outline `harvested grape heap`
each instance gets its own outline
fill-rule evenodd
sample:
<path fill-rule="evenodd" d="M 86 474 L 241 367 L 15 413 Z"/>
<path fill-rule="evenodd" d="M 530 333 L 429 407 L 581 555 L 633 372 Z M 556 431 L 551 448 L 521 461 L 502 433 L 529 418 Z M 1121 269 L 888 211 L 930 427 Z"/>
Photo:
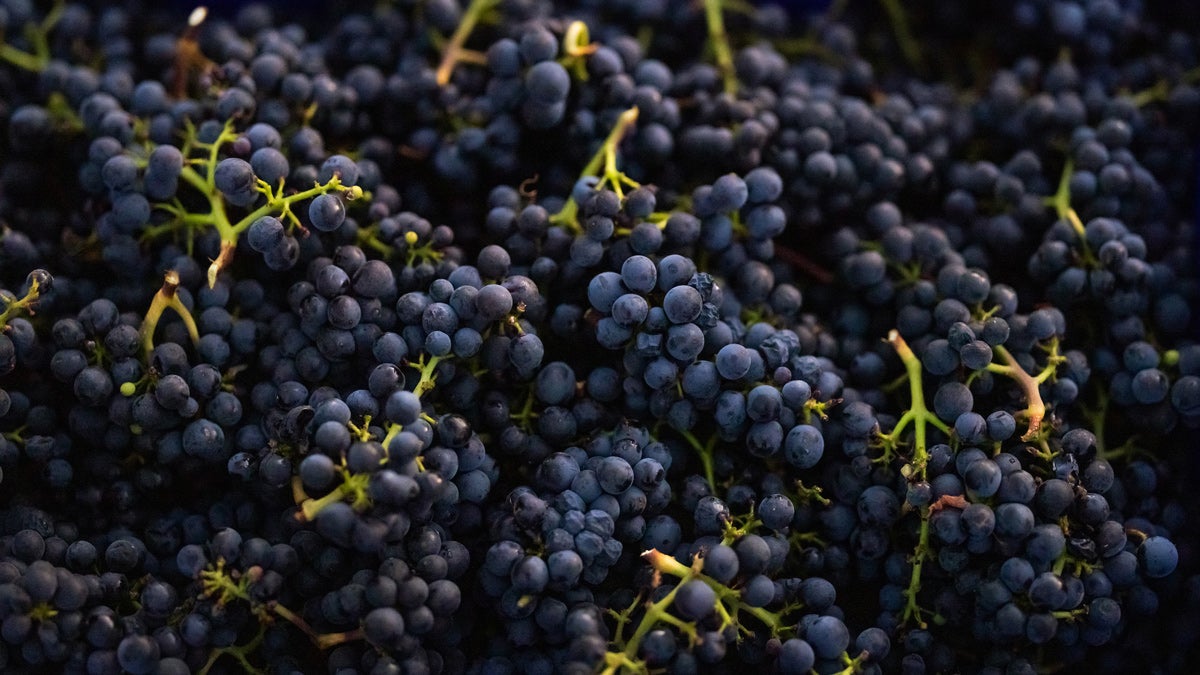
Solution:
<path fill-rule="evenodd" d="M 1200 658 L 1200 369 L 1196 151 L 1200 140 L 1200 11 L 1186 3 L 1127 0 L 853 1 L 771 8 L 727 0 L 433 0 L 198 8 L 171 4 L 0 0 L 0 668 L 4 673 L 555 674 L 1191 673 Z"/>

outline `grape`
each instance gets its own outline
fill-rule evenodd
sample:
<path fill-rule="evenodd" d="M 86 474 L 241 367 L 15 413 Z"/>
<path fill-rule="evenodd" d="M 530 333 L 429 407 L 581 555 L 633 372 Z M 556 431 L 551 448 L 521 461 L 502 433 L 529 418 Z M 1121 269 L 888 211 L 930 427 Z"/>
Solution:
<path fill-rule="evenodd" d="M 254 175 L 274 187 L 279 185 L 290 173 L 290 167 L 287 157 L 275 147 L 262 147 L 255 150 L 251 156 L 249 162 Z"/>
<path fill-rule="evenodd" d="M 1192 78 L 1197 10 L 1187 5 L 1066 0 L 897 10 L 882 22 L 857 2 L 817 21 L 812 58 L 792 51 L 804 10 L 669 3 L 506 3 L 433 1 L 358 8 L 243 6 L 218 17 L 164 7 L 147 23 L 118 3 L 4 3 L 6 152 L 0 154 L 0 480 L 0 662 L 11 672 L 181 672 L 240 661 L 292 672 L 727 672 L 898 672 L 1175 671 L 1190 659 L 1197 592 L 1193 434 L 1200 422 L 1193 186 L 1200 95 Z M 979 64 L 971 91 L 941 75 L 954 62 Z"/>
<path fill-rule="evenodd" d="M 820 460 L 824 451 L 824 439 L 818 430 L 808 425 L 797 425 L 789 431 L 786 438 L 784 451 L 786 460 L 796 468 L 805 469 L 815 466 Z"/>
<path fill-rule="evenodd" d="M 735 174 L 726 174 L 714 181 L 709 197 L 709 205 L 713 212 L 726 212 L 740 209 L 747 201 L 749 194 L 746 182 L 740 177 Z"/>
<path fill-rule="evenodd" d="M 324 232 L 332 232 L 342 225 L 345 220 L 345 205 L 337 196 L 327 193 L 316 196 L 310 203 L 308 210 L 309 219 L 317 230 Z"/>
<path fill-rule="evenodd" d="M 790 524 L 794 515 L 794 507 L 792 503 L 786 496 L 778 494 L 765 497 L 760 503 L 757 511 L 765 526 L 777 531 L 786 529 Z"/>
<path fill-rule="evenodd" d="M 748 605 L 752 607 L 764 607 L 771 602 L 774 596 L 774 585 L 770 578 L 763 574 L 759 574 L 750 578 L 742 589 L 742 600 Z"/>
<path fill-rule="evenodd" d="M 816 661 L 816 656 L 811 645 L 803 639 L 791 638 L 782 643 L 779 655 L 779 663 L 780 671 L 789 675 L 800 675 L 811 671 Z"/>
<path fill-rule="evenodd" d="M 849 644 L 850 636 L 847 627 L 838 619 L 831 616 L 821 616 L 809 627 L 804 640 L 811 645 L 814 653 L 820 658 L 831 658 L 843 652 Z"/>
<path fill-rule="evenodd" d="M 1158 578 L 1166 576 L 1173 572 L 1178 563 L 1179 556 L 1175 545 L 1165 537 L 1153 536 L 1145 539 L 1138 548 L 1138 554 L 1147 575 L 1152 578 Z"/>
<path fill-rule="evenodd" d="M 391 648 L 398 644 L 404 633 L 405 626 L 403 618 L 399 612 L 390 607 L 378 607 L 367 614 L 363 624 L 364 636 L 371 644 L 384 649 Z"/>
<path fill-rule="evenodd" d="M 708 584 L 698 579 L 692 579 L 681 584 L 677 590 L 674 602 L 674 607 L 685 619 L 692 620 L 702 619 L 713 612 L 716 599 L 716 594 Z"/>
<path fill-rule="evenodd" d="M 353 186 L 359 184 L 360 170 L 354 161 L 343 155 L 332 155 L 325 160 L 320 169 L 317 180 L 321 183 L 326 183 L 336 175 L 343 186 Z"/>
<path fill-rule="evenodd" d="M 214 175 L 214 184 L 231 203 L 238 206 L 248 206 L 258 197 L 256 177 L 250 164 L 243 160 L 236 158 L 225 158 L 218 163 Z"/>
<path fill-rule="evenodd" d="M 264 216 L 252 222 L 247 231 L 247 241 L 251 248 L 261 253 L 265 253 L 274 249 L 281 244 L 285 236 L 283 224 L 276 218 L 271 216 Z"/>
<path fill-rule="evenodd" d="M 658 269 L 649 258 L 643 255 L 635 255 L 626 259 L 622 264 L 620 275 L 623 283 L 629 290 L 638 293 L 650 293 L 656 286 Z"/>
<path fill-rule="evenodd" d="M 973 396 L 968 388 L 960 383 L 953 382 L 946 384 L 939 388 L 934 398 L 934 407 L 939 417 L 946 421 L 954 421 L 961 415 L 970 411 L 973 405 Z"/>
<path fill-rule="evenodd" d="M 716 366 L 722 377 L 728 380 L 736 380 L 742 378 L 748 373 L 751 366 L 751 357 L 749 352 L 743 345 L 732 343 L 721 348 L 716 355 Z"/>
<path fill-rule="evenodd" d="M 527 71 L 525 77 L 525 86 L 527 95 L 532 99 L 540 102 L 551 103 L 565 100 L 570 87 L 570 76 L 560 64 L 549 60 L 540 60 Z"/>

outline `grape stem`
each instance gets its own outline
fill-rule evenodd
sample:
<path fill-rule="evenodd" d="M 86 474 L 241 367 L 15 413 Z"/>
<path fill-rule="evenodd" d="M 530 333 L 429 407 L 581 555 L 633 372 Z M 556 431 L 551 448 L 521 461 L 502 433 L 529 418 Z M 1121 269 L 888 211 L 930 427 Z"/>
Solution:
<path fill-rule="evenodd" d="M 616 168 L 616 150 L 621 141 L 638 119 L 639 109 L 635 106 L 628 109 L 619 116 L 616 123 L 598 150 L 581 171 L 580 180 L 598 176 L 600 179 L 595 188 L 600 189 L 610 184 L 619 196 L 623 196 L 621 189 L 622 184 L 635 188 L 640 186 Z M 559 212 L 551 216 L 551 223 L 565 227 L 575 235 L 582 234 L 582 229 L 577 219 L 579 205 L 572 194 Z M 603 168 L 603 175 L 597 174 Z"/>
<path fill-rule="evenodd" d="M 338 469 L 342 479 L 341 483 L 327 494 L 319 498 L 304 500 L 295 518 L 300 522 L 312 522 L 326 507 L 349 498 L 351 506 L 356 512 L 361 512 L 370 506 L 370 499 L 367 490 L 371 474 L 365 473 L 353 474 L 347 468 L 342 467 Z"/>
<path fill-rule="evenodd" d="M 427 358 L 423 353 L 417 363 L 413 364 L 418 370 L 420 374 L 419 380 L 415 386 L 413 393 L 419 398 L 430 391 L 435 387 L 437 376 L 436 368 L 446 357 L 431 356 Z"/>
<path fill-rule="evenodd" d="M 231 645 L 223 647 L 214 648 L 205 664 L 197 671 L 198 675 L 207 675 L 222 656 L 228 655 L 236 659 L 246 673 L 258 673 L 263 672 L 251 664 L 247 655 L 255 652 L 261 644 L 265 636 L 265 626 L 260 626 L 259 630 L 255 637 L 243 645 Z"/>
<path fill-rule="evenodd" d="M 198 344 L 200 338 L 197 325 L 190 311 L 179 297 L 177 292 L 180 281 L 178 273 L 171 269 L 165 274 L 163 284 L 153 298 L 142 323 L 140 330 L 143 350 L 148 358 L 154 348 L 154 334 L 159 321 L 165 309 L 170 308 L 180 316 L 194 345 Z"/>
<path fill-rule="evenodd" d="M 569 69 L 578 81 L 587 81 L 588 75 L 585 59 L 598 49 L 599 45 L 591 43 L 587 25 L 582 21 L 575 20 L 569 24 L 564 34 L 562 45 L 564 56 L 559 59 L 560 64 Z"/>
<path fill-rule="evenodd" d="M 928 448 L 927 443 L 927 425 L 931 425 L 949 436 L 950 428 L 927 409 L 923 388 L 922 364 L 897 330 L 892 329 L 886 339 L 893 347 L 904 365 L 910 390 L 911 404 L 890 433 L 880 435 L 890 448 L 899 441 L 901 432 L 911 423 L 913 427 L 913 452 L 910 462 L 902 467 L 901 473 L 910 480 L 923 481 L 927 479 Z M 914 620 L 923 628 L 927 625 L 921 618 L 922 610 L 916 601 L 920 590 L 923 564 L 930 554 L 930 518 L 933 512 L 942 506 L 940 502 L 920 510 L 921 520 L 917 543 L 911 560 L 913 566 L 908 587 L 904 592 L 906 602 L 902 615 L 902 622 Z"/>
<path fill-rule="evenodd" d="M 465 49 L 464 45 L 484 13 L 499 5 L 499 0 L 472 0 L 450 39 L 444 47 L 443 55 L 435 74 L 437 83 L 440 87 L 448 84 L 457 64 L 462 61 L 467 61 L 477 63 L 487 63 L 484 55 L 478 52 Z"/>
<path fill-rule="evenodd" d="M 371 473 L 353 473 L 343 465 L 337 469 L 343 481 L 327 494 L 318 498 L 309 498 L 303 494 L 303 487 L 294 488 L 300 509 L 295 516 L 298 522 L 311 522 L 329 505 L 349 499 L 351 507 L 357 512 L 362 512 L 371 506 L 372 501 L 367 491 Z M 422 355 L 420 361 L 413 365 L 419 369 L 421 376 L 413 392 L 419 397 L 431 390 L 435 386 L 437 366 L 447 357 L 426 357 Z M 403 429 L 403 425 L 395 424 L 389 426 L 381 444 L 385 451 L 392 441 Z M 370 438 L 369 424 L 371 419 L 367 417 L 362 427 L 352 426 L 351 430 L 357 433 L 360 439 L 366 440 Z M 425 470 L 422 458 L 418 456 L 414 460 L 419 471 Z M 422 412 L 421 417 L 433 426 L 437 422 Z M 385 457 L 381 463 L 386 463 L 389 458 Z"/>
<path fill-rule="evenodd" d="M 912 557 L 912 568 L 909 584 L 903 593 L 906 600 L 902 616 L 903 624 L 915 619 L 918 626 L 923 629 L 927 627 L 926 623 L 921 617 L 922 609 L 918 606 L 917 597 L 921 588 L 921 579 L 923 564 L 930 552 L 929 540 L 930 536 L 930 524 L 931 508 L 927 506 L 921 509 L 921 522 L 918 537 L 918 541 Z"/>
<path fill-rule="evenodd" d="M 1061 177 L 1055 193 L 1043 199 L 1044 204 L 1054 208 L 1058 217 L 1068 222 L 1074 231 L 1080 242 L 1082 263 L 1089 268 L 1098 268 L 1099 264 L 1086 240 L 1085 227 L 1077 212 L 1071 205 L 1070 180 L 1074 172 L 1073 161 L 1069 156 L 1064 165 Z"/>
<path fill-rule="evenodd" d="M 0 60 L 6 61 L 15 66 L 31 72 L 39 73 L 45 70 L 51 59 L 48 38 L 49 33 L 62 17 L 65 5 L 64 0 L 54 0 L 52 7 L 41 22 L 27 24 L 24 28 L 24 36 L 32 48 L 32 52 L 23 51 L 5 42 L 0 42 Z"/>
<path fill-rule="evenodd" d="M 740 590 L 733 589 L 711 577 L 702 573 L 704 560 L 703 556 L 697 556 L 690 567 L 683 564 L 670 555 L 652 549 L 642 554 L 644 559 L 658 572 L 679 578 L 681 582 L 696 579 L 701 580 L 713 590 L 717 597 L 714 610 L 726 622 L 724 627 L 735 626 L 744 633 L 750 632 L 739 624 L 737 618 L 741 611 L 749 614 L 766 626 L 776 636 L 786 633 L 791 627 L 784 623 L 782 616 L 783 612 L 773 612 L 761 607 L 754 607 L 747 604 L 742 600 Z"/>
<path fill-rule="evenodd" d="M 203 6 L 197 6 L 189 16 L 187 26 L 184 31 L 176 41 L 176 52 L 173 77 L 173 93 L 176 98 L 184 98 L 187 93 L 189 79 L 193 73 L 198 72 L 214 64 L 201 52 L 198 41 L 199 28 L 207 18 L 208 10 Z"/>
<path fill-rule="evenodd" d="M 695 623 L 684 620 L 668 612 L 678 591 L 684 583 L 699 579 L 716 593 L 712 610 L 721 623 L 720 631 L 733 626 L 740 635 L 749 635 L 752 631 L 739 623 L 739 614 L 746 613 L 761 622 L 775 638 L 793 634 L 796 627 L 785 622 L 783 616 L 801 607 L 797 605 L 789 605 L 776 612 L 759 607 L 751 607 L 741 600 L 741 591 L 731 588 L 702 573 L 704 559 L 702 555 L 696 556 L 689 567 L 669 555 L 652 548 L 641 555 L 655 571 L 654 584 L 660 583 L 663 575 L 676 577 L 679 581 L 666 595 L 656 602 L 645 602 L 645 611 L 639 619 L 632 635 L 625 638 L 625 628 L 633 623 L 632 616 L 644 602 L 640 598 L 627 608 L 620 612 L 610 611 L 617 623 L 610 649 L 604 657 L 602 673 L 613 675 L 619 672 L 649 673 L 648 667 L 638 657 L 641 640 L 658 625 L 665 624 L 673 627 L 688 637 L 692 646 L 699 642 L 700 636 Z"/>
<path fill-rule="evenodd" d="M 1016 381 L 1029 403 L 1025 412 L 1028 419 L 1028 428 L 1021 438 L 1025 441 L 1033 440 L 1038 434 L 1047 410 L 1038 387 L 1056 373 L 1057 365 L 1065 359 L 1057 354 L 1057 340 L 1051 345 L 1051 355 L 1045 368 L 1035 376 L 1029 375 L 1020 365 L 1012 354 L 1002 345 L 995 346 L 993 350 L 1004 362 L 1003 364 L 991 363 L 985 368 L 990 372 L 1006 376 Z"/>
<path fill-rule="evenodd" d="M 919 70 L 923 67 L 923 60 L 919 43 L 913 35 L 902 3 L 898 0 L 880 0 L 881 5 L 887 15 L 899 47 L 909 65 Z"/>
<path fill-rule="evenodd" d="M 258 219 L 275 213 L 294 228 L 305 229 L 293 211 L 293 205 L 326 193 L 339 192 L 341 197 L 348 200 L 360 198 L 364 193 L 358 186 L 344 187 L 338 175 L 333 175 L 325 184 L 316 184 L 308 190 L 286 194 L 283 181 L 276 188 L 261 179 L 257 180 L 256 190 L 266 197 L 266 202 L 248 213 L 235 223 L 228 216 L 224 198 L 215 185 L 215 174 L 221 148 L 238 137 L 230 120 L 212 143 L 194 141 L 195 129 L 189 125 L 187 132 L 189 141 L 184 144 L 185 157 L 194 148 L 207 151 L 207 156 L 192 162 L 202 166 L 203 174 L 190 164 L 185 164 L 179 176 L 206 198 L 209 206 L 208 213 L 190 213 L 178 202 L 156 205 L 161 209 L 171 213 L 176 217 L 173 226 L 181 224 L 193 229 L 208 226 L 215 228 L 220 238 L 220 252 L 207 269 L 207 280 L 210 288 L 214 287 L 220 272 L 232 262 L 239 235 Z"/>
<path fill-rule="evenodd" d="M 896 329 L 889 331 L 887 339 L 899 356 L 905 368 L 909 385 L 911 402 L 910 406 L 897 422 L 892 431 L 880 436 L 886 441 L 898 442 L 901 432 L 911 423 L 914 428 L 914 448 L 907 478 L 915 471 L 918 480 L 926 480 L 926 465 L 928 461 L 927 425 L 931 425 L 949 436 L 951 432 L 948 426 L 927 409 L 924 395 L 920 361 L 915 355 Z"/>
<path fill-rule="evenodd" d="M 18 313 L 23 312 L 31 316 L 34 314 L 34 309 L 40 296 L 40 282 L 35 277 L 31 282 L 28 292 L 22 297 L 18 299 L 6 292 L 0 298 L 6 300 L 4 310 L 0 314 L 0 332 L 6 327 L 10 319 L 18 317 Z"/>
<path fill-rule="evenodd" d="M 714 468 L 713 455 L 714 446 L 716 441 L 716 436 L 711 436 L 707 444 L 702 443 L 694 434 L 687 430 L 678 430 L 678 432 L 692 447 L 696 452 L 701 462 L 707 483 L 712 493 L 716 494 L 715 472 Z"/>
<path fill-rule="evenodd" d="M 306 635 L 318 649 L 324 650 L 349 641 L 363 639 L 364 635 L 361 628 L 338 633 L 318 634 L 304 618 L 276 601 L 269 601 L 261 604 L 255 601 L 250 592 L 250 585 L 259 580 L 263 573 L 262 568 L 255 566 L 242 571 L 227 571 L 225 559 L 219 558 L 216 563 L 201 571 L 199 577 L 202 595 L 213 600 L 219 608 L 234 600 L 241 600 L 249 604 L 260 620 L 268 620 L 271 615 L 286 620 Z M 260 641 L 265 627 L 264 623 L 257 638 L 242 647 L 228 647 L 215 650 L 201 672 L 207 672 L 221 655 L 227 653 L 235 657 L 250 672 L 254 672 L 245 655 L 253 652 Z"/>
<path fill-rule="evenodd" d="M 1171 91 L 1170 85 L 1166 79 L 1157 82 L 1149 88 L 1142 90 L 1131 95 L 1131 102 L 1137 107 L 1143 107 L 1153 102 L 1168 102 Z M 1179 84 L 1192 84 L 1200 80 L 1200 66 L 1186 71 L 1177 79 Z"/>
<path fill-rule="evenodd" d="M 618 631 L 613 640 L 622 648 L 618 651 L 609 651 L 605 656 L 603 674 L 614 675 L 624 668 L 640 673 L 648 672 L 645 666 L 637 658 L 641 640 L 665 616 L 681 585 L 677 585 L 659 601 L 648 605 L 645 612 L 631 636 L 623 645 L 618 644 L 623 639 Z M 653 549 L 641 554 L 657 569 L 655 562 L 659 557 L 665 558 L 669 557 Z"/>
<path fill-rule="evenodd" d="M 712 47 L 718 68 L 722 74 L 723 86 L 725 93 L 735 96 L 739 88 L 728 35 L 724 22 L 722 0 L 703 0 L 703 5 L 709 40 Z"/>

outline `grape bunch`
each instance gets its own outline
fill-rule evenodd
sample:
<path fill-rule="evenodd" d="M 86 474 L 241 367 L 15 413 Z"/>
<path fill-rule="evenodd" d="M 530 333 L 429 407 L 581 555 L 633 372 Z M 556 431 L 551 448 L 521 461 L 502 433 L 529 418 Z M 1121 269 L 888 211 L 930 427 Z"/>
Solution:
<path fill-rule="evenodd" d="M 763 673 L 805 675 L 1188 672 L 1200 656 L 1200 449 L 1200 269 L 1196 149 L 1200 144 L 1200 36 L 1193 7 L 1121 0 L 734 2 L 730 0 L 402 0 L 374 5 L 145 3 L 0 0 L 0 671 L 18 673 L 526 674 Z"/>

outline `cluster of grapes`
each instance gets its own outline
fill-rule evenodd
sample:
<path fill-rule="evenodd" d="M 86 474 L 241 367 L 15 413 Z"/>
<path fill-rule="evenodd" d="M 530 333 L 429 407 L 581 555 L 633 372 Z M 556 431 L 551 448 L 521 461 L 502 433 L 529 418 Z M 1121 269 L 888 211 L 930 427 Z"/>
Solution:
<path fill-rule="evenodd" d="M 23 0 L 0 1 L 0 671 L 19 673 L 696 673 L 758 668 L 777 674 L 1186 672 L 1200 655 L 1200 507 L 1198 282 L 1194 216 L 1200 111 L 1200 35 L 1148 3 L 1107 0 L 1016 0 L 967 6 L 933 0 L 747 6 L 727 0 L 538 3 L 525 0 L 414 0 L 294 14 L 257 2 L 228 13 L 57 0 L 44 11 Z"/>

